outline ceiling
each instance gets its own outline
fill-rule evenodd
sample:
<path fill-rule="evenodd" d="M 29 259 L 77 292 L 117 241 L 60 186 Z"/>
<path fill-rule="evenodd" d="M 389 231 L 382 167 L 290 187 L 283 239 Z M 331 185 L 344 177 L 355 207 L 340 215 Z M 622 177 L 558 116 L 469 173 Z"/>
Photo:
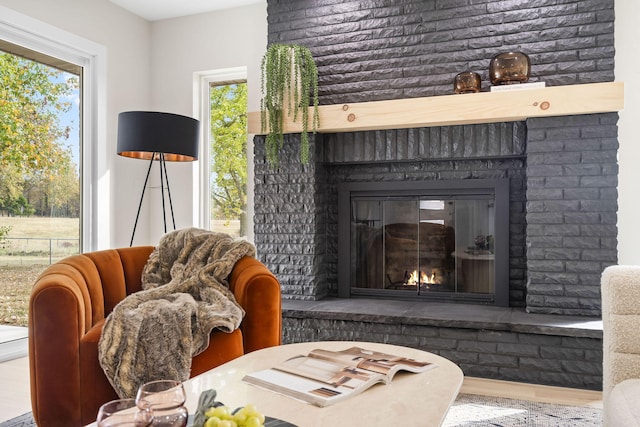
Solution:
<path fill-rule="evenodd" d="M 228 9 L 252 4 L 263 3 L 266 5 L 266 0 L 109 0 L 113 3 L 149 21 L 153 21 L 190 15 L 217 10 Z"/>

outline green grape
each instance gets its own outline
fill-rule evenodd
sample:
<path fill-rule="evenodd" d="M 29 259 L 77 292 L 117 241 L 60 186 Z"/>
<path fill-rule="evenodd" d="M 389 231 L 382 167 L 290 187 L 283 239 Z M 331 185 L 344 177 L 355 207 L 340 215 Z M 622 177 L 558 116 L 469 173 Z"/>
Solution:
<path fill-rule="evenodd" d="M 215 407 L 211 407 L 205 411 L 204 414 L 206 418 L 210 418 L 214 416 L 214 413 Z"/>
<path fill-rule="evenodd" d="M 259 427 L 263 426 L 263 424 L 257 416 L 249 416 L 246 420 L 245 424 L 241 427 Z"/>
<path fill-rule="evenodd" d="M 225 406 L 219 406 L 214 408 L 213 413 L 212 415 L 217 417 L 221 419 L 222 420 L 226 420 L 230 418 L 231 412 L 229 408 Z"/>
<path fill-rule="evenodd" d="M 250 403 L 241 408 L 247 412 L 247 415 L 254 415 L 258 414 L 258 411 L 255 405 Z"/>
<path fill-rule="evenodd" d="M 265 416 L 257 410 L 256 406 L 252 404 L 247 404 L 246 406 L 239 409 L 233 414 L 230 408 L 224 406 L 210 407 L 204 414 L 207 418 L 207 419 L 203 427 L 264 427 Z"/>
<path fill-rule="evenodd" d="M 241 409 L 233 415 L 233 420 L 240 426 L 244 426 L 248 417 L 247 411 L 243 410 L 245 408 Z"/>

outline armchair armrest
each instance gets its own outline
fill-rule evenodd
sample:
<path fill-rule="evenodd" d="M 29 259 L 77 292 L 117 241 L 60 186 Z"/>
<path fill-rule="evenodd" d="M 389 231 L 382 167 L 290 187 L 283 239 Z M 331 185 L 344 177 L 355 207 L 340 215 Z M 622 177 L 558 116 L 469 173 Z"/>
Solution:
<path fill-rule="evenodd" d="M 246 313 L 241 325 L 245 353 L 264 348 L 281 344 L 282 317 L 281 312 L 281 291 L 279 281 L 266 266 L 256 259 L 251 257 L 243 257 L 236 264 L 230 276 L 229 285 L 238 302 L 244 309 Z"/>
<path fill-rule="evenodd" d="M 71 424 L 80 424 L 81 416 L 80 407 L 73 402 L 79 401 L 81 397 L 79 386 L 80 380 L 80 364 L 79 343 L 90 322 L 91 309 L 87 303 L 87 293 L 77 282 L 80 276 L 69 266 L 59 264 L 49 268 L 47 274 L 41 276 L 33 288 L 29 308 L 29 355 L 31 391 L 31 397 L 34 417 L 37 422 L 44 425 L 51 420 L 67 419 Z M 58 391 L 64 390 L 65 394 Z"/>

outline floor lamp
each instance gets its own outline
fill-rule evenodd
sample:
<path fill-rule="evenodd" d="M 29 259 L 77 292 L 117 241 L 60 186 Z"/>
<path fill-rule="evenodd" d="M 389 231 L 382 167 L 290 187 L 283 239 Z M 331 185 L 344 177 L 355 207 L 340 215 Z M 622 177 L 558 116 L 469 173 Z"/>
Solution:
<path fill-rule="evenodd" d="M 159 160 L 164 228 L 166 234 L 167 228 L 165 202 L 165 187 L 166 187 L 174 231 L 176 227 L 166 166 L 166 162 L 171 161 L 183 162 L 197 160 L 198 156 L 199 134 L 200 130 L 199 121 L 190 117 L 170 113 L 143 111 L 121 112 L 118 117 L 117 152 L 121 156 L 140 159 L 149 160 L 149 164 L 138 208 L 131 238 L 130 246 L 132 246 L 143 200 L 149 176 L 154 160 Z"/>

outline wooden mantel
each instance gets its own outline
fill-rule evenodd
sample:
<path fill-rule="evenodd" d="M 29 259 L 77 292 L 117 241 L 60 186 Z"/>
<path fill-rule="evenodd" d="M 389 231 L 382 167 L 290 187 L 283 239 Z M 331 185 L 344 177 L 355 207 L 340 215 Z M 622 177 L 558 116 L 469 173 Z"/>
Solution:
<path fill-rule="evenodd" d="M 608 82 L 576 85 L 558 86 L 533 89 L 438 96 L 334 105 L 323 105 L 319 107 L 320 128 L 317 130 L 322 133 L 328 133 L 439 126 L 519 121 L 529 118 L 614 112 L 622 110 L 624 106 L 623 82 Z M 261 135 L 260 112 L 250 112 L 248 118 L 248 133 Z M 285 117 L 284 133 L 299 133 L 301 129 L 300 119 L 295 123 Z"/>

